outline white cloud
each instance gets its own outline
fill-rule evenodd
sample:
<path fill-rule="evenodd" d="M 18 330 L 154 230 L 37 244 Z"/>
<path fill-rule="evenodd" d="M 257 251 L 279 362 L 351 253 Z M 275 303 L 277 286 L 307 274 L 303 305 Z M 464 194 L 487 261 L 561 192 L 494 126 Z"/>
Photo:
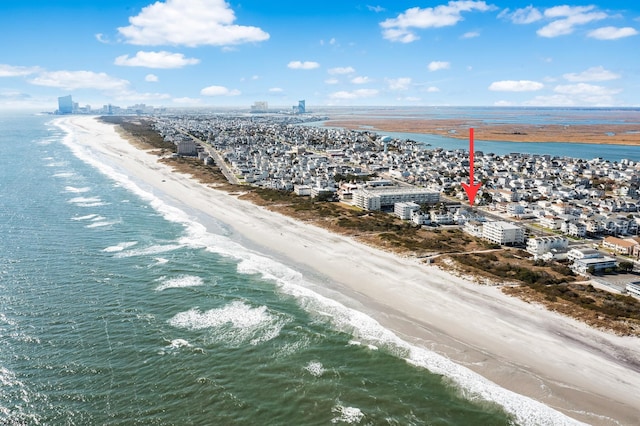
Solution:
<path fill-rule="evenodd" d="M 404 91 L 408 90 L 411 85 L 412 81 L 412 79 L 407 77 L 401 77 L 403 78 L 391 79 L 387 79 L 388 86 L 390 90 L 399 91 Z"/>
<path fill-rule="evenodd" d="M 425 8 L 413 7 L 400 14 L 395 18 L 390 18 L 380 23 L 380 25 L 383 29 L 383 37 L 388 40 L 405 43 L 409 43 L 420 38 L 414 33 L 413 29 L 437 28 L 454 25 L 463 19 L 462 12 L 483 11 L 493 10 L 495 7 L 487 5 L 485 1 L 466 1 L 450 1 L 445 5 L 441 5 L 434 7 Z"/>
<path fill-rule="evenodd" d="M 367 5 L 367 9 L 370 11 L 376 12 L 377 13 L 384 12 L 386 9 L 383 7 L 378 5 L 378 6 Z"/>
<path fill-rule="evenodd" d="M 355 73 L 355 69 L 353 67 L 349 66 L 347 67 L 341 67 L 329 68 L 328 73 L 333 75 L 350 74 Z"/>
<path fill-rule="evenodd" d="M 90 71 L 55 71 L 51 72 L 42 72 L 29 82 L 36 85 L 60 88 L 65 90 L 86 89 L 94 89 L 106 91 L 110 91 L 123 92 L 128 91 L 129 81 L 112 77 L 105 73 L 97 73 Z"/>
<path fill-rule="evenodd" d="M 321 65 L 319 63 L 311 61 L 303 61 L 305 62 L 297 61 L 291 61 L 287 66 L 291 69 L 299 69 L 308 70 L 317 68 Z"/>
<path fill-rule="evenodd" d="M 115 95 L 115 99 L 121 101 L 138 102 L 155 102 L 164 100 L 171 99 L 171 95 L 160 93 L 139 93 L 134 91 L 126 90 Z"/>
<path fill-rule="evenodd" d="M 358 76 L 351 79 L 351 83 L 356 84 L 364 84 L 371 83 L 372 81 L 369 77 L 365 76 Z"/>
<path fill-rule="evenodd" d="M 95 37 L 98 42 L 105 44 L 109 44 L 110 42 L 107 37 L 102 34 L 103 33 L 98 33 L 94 35 L 96 36 Z"/>
<path fill-rule="evenodd" d="M 164 2 L 158 1 L 142 9 L 138 15 L 129 18 L 129 26 L 118 28 L 119 33 L 125 38 L 126 42 L 136 45 L 182 45 L 192 47 L 203 45 L 221 46 L 263 41 L 269 39 L 269 34 L 257 27 L 232 24 L 236 19 L 234 12 L 225 0 L 167 0 Z"/>
<path fill-rule="evenodd" d="M 541 89 L 545 86 L 542 83 L 533 81 L 525 80 L 521 80 L 517 81 L 513 80 L 507 80 L 503 81 L 498 81 L 494 82 L 490 85 L 488 89 L 492 91 L 504 91 L 515 92 L 532 91 L 536 91 Z"/>
<path fill-rule="evenodd" d="M 621 28 L 610 26 L 603 27 L 590 31 L 587 35 L 589 37 L 601 40 L 613 40 L 626 37 L 633 36 L 638 34 L 637 30 L 631 27 L 625 27 Z"/>
<path fill-rule="evenodd" d="M 278 87 L 274 87 L 267 90 L 271 93 L 280 93 L 284 92 L 284 89 Z"/>
<path fill-rule="evenodd" d="M 115 65 L 123 66 L 140 67 L 168 69 L 173 68 L 181 68 L 185 66 L 198 64 L 201 60 L 194 58 L 186 58 L 182 53 L 173 53 L 165 51 L 156 52 L 138 51 L 134 57 L 130 57 L 127 55 L 118 56 L 114 61 Z"/>
<path fill-rule="evenodd" d="M 450 64 L 449 62 L 441 61 L 433 61 L 429 63 L 428 67 L 429 71 L 434 71 L 448 69 L 450 68 Z"/>
<path fill-rule="evenodd" d="M 208 96 L 237 96 L 241 94 L 241 92 L 235 89 L 231 90 L 223 86 L 214 85 L 202 89 L 200 92 L 201 95 Z"/>
<path fill-rule="evenodd" d="M 513 106 L 514 105 L 512 102 L 504 100 L 502 100 L 494 102 L 494 106 L 503 107 Z"/>
<path fill-rule="evenodd" d="M 13 66 L 5 64 L 0 64 L 0 77 L 12 77 L 25 76 L 33 74 L 41 70 L 37 67 L 33 67 Z"/>
<path fill-rule="evenodd" d="M 531 5 L 527 6 L 528 7 L 517 9 L 510 13 L 510 9 L 506 9 L 497 16 L 500 18 L 505 18 L 510 20 L 516 24 L 529 24 L 541 20 L 543 17 L 542 13 L 536 8 Z"/>
<path fill-rule="evenodd" d="M 605 69 L 601 66 L 596 67 L 592 67 L 580 73 L 569 73 L 562 75 L 565 79 L 571 82 L 582 82 L 605 81 L 612 80 L 620 78 L 620 75 L 614 73 L 610 71 Z"/>
<path fill-rule="evenodd" d="M 562 106 L 567 107 L 579 105 L 576 102 L 576 101 L 564 95 L 552 95 L 548 96 L 537 96 L 531 100 L 523 102 L 523 105 L 528 106 Z"/>
<path fill-rule="evenodd" d="M 480 36 L 480 33 L 475 31 L 470 31 L 472 32 L 467 32 L 462 35 L 461 38 L 464 39 L 468 39 L 475 38 Z"/>
<path fill-rule="evenodd" d="M 616 105 L 615 94 L 620 93 L 620 89 L 613 89 L 602 86 L 583 83 L 569 85 L 559 85 L 554 88 L 555 95 L 545 96 L 538 96 L 531 100 L 524 103 L 524 105 L 549 106 L 609 106 Z"/>
<path fill-rule="evenodd" d="M 197 98 L 185 97 L 182 97 L 178 98 L 173 98 L 172 101 L 173 103 L 183 105 L 200 105 L 202 104 L 202 100 Z"/>
<path fill-rule="evenodd" d="M 374 89 L 359 89 L 352 91 L 342 91 L 331 93 L 328 97 L 335 100 L 350 100 L 363 98 L 367 98 L 375 96 L 380 92 Z"/>
<path fill-rule="evenodd" d="M 429 86 L 426 91 L 429 93 L 435 93 L 440 92 L 440 90 L 439 88 L 434 86 Z"/>
<path fill-rule="evenodd" d="M 559 85 L 554 88 L 554 92 L 558 93 L 572 95 L 606 96 L 615 94 L 621 91 L 617 89 L 611 89 L 603 86 L 587 84 L 588 83 L 577 83 L 579 84 L 567 85 Z"/>
<path fill-rule="evenodd" d="M 326 82 L 324 83 L 332 85 L 340 83 L 339 82 L 339 80 L 335 78 L 331 78 L 324 81 Z"/>
<path fill-rule="evenodd" d="M 544 15 L 546 18 L 557 19 L 538 30 L 537 35 L 544 37 L 551 38 L 560 36 L 570 34 L 574 31 L 576 26 L 587 24 L 591 22 L 601 20 L 607 18 L 607 14 L 603 12 L 593 12 L 594 6 L 570 6 L 564 5 L 562 6 L 556 6 L 545 10 Z"/>
<path fill-rule="evenodd" d="M 156 75 L 152 74 L 149 74 L 145 76 L 145 81 L 150 82 L 158 82 L 159 80 L 159 79 Z"/>

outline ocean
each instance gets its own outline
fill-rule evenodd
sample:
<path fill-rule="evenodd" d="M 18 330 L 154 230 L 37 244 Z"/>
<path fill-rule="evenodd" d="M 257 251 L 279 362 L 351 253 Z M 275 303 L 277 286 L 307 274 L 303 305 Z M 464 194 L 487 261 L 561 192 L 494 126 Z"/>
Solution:
<path fill-rule="evenodd" d="M 203 219 L 129 178 L 125 172 L 78 149 L 69 133 L 52 123 L 52 117 L 22 114 L 4 114 L 0 119 L 0 425 L 317 425 L 340 424 L 383 425 L 455 425 L 566 424 L 570 420 L 536 402 L 504 390 L 440 356 L 404 342 L 369 317 L 314 292 L 304 273 L 240 242 L 226 224 Z"/>

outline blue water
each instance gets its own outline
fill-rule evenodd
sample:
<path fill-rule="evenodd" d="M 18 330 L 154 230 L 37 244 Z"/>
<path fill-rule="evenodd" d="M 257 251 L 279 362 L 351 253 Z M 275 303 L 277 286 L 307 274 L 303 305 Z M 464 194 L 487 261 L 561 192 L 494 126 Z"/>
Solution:
<path fill-rule="evenodd" d="M 640 109 L 636 108 L 605 109 L 601 108 L 538 108 L 464 107 L 422 107 L 420 108 L 390 108 L 388 114 L 381 114 L 380 108 L 371 108 L 376 114 L 371 116 L 380 119 L 385 118 L 420 119 L 424 120 L 437 119 L 478 120 L 487 123 L 550 125 L 609 124 L 615 127 L 616 124 L 637 124 L 640 131 Z M 611 161 L 629 160 L 640 161 L 640 146 L 550 142 L 540 143 L 531 142 L 523 143 L 479 140 L 475 139 L 475 150 L 502 155 L 513 153 L 548 155 L 563 157 L 578 158 L 588 160 L 599 158 Z M 400 139 L 411 139 L 425 144 L 425 149 L 442 148 L 448 150 L 464 149 L 468 151 L 469 144 L 468 140 L 449 138 L 443 136 L 414 133 L 377 131 L 377 133 Z M 353 120 L 367 115 L 367 109 L 359 109 L 348 112 L 343 109 L 328 110 L 333 118 Z M 307 125 L 324 126 L 324 122 L 307 123 Z M 607 135 L 603 133 L 602 138 L 606 141 Z"/>
<path fill-rule="evenodd" d="M 50 116 L 4 115 L 0 120 L 0 425 L 216 425 L 437 424 L 441 425 L 562 424 L 568 419 L 532 401 L 504 390 L 433 353 L 407 344 L 367 316 L 313 292 L 304 274 L 238 243 L 228 225 L 211 221 L 205 224 L 179 206 L 168 203 L 99 158 L 77 150 L 72 136 L 52 124 Z"/>

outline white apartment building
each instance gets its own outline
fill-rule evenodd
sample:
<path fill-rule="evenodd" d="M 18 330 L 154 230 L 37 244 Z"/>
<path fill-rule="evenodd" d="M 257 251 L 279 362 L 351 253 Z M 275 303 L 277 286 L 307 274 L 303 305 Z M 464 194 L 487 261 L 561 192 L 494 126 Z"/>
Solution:
<path fill-rule="evenodd" d="M 464 224 L 463 231 L 475 237 L 481 238 L 483 233 L 483 222 L 481 222 L 474 220 L 469 220 Z"/>
<path fill-rule="evenodd" d="M 551 236 L 547 237 L 543 237 L 531 238 L 527 240 L 527 252 L 534 255 L 534 259 L 537 259 L 543 255 L 553 250 L 559 250 L 559 251 L 568 249 L 568 239 L 564 237 L 560 236 Z"/>
<path fill-rule="evenodd" d="M 482 238 L 496 244 L 504 245 L 511 244 L 509 245 L 524 243 L 524 232 L 523 228 L 508 222 L 500 221 L 496 221 L 494 222 L 488 222 L 484 223 L 482 233 Z"/>
<path fill-rule="evenodd" d="M 630 294 L 640 298 L 640 284 L 636 283 L 628 283 L 626 287 L 627 292 Z"/>
<path fill-rule="evenodd" d="M 412 202 L 401 202 L 394 204 L 394 214 L 401 218 L 403 220 L 408 220 L 412 218 L 413 212 L 420 210 L 420 205 L 416 203 Z"/>
<path fill-rule="evenodd" d="M 189 138 L 185 138 L 175 143 L 177 148 L 177 154 L 187 156 L 193 156 L 197 155 L 197 147 L 196 142 Z"/>
<path fill-rule="evenodd" d="M 440 198 L 440 194 L 423 188 L 409 187 L 381 187 L 379 188 L 361 188 L 353 193 L 353 204 L 367 210 L 379 210 L 383 207 L 393 206 L 395 203 L 409 202 L 431 204 L 435 204 L 439 202 Z"/>
<path fill-rule="evenodd" d="M 613 258 L 606 256 L 600 256 L 602 257 L 576 259 L 572 265 L 571 269 L 580 274 L 584 274 L 589 273 L 591 269 L 595 272 L 606 269 L 611 268 L 615 268 L 617 265 L 617 261 Z"/>
<path fill-rule="evenodd" d="M 443 212 L 432 210 L 430 213 L 430 218 L 431 222 L 436 224 L 443 225 L 450 225 L 455 223 L 454 217 L 452 213 L 447 211 Z"/>
<path fill-rule="evenodd" d="M 568 253 L 568 259 L 571 261 L 582 259 L 595 258 L 602 258 L 603 254 L 597 250 L 588 248 L 573 248 Z"/>

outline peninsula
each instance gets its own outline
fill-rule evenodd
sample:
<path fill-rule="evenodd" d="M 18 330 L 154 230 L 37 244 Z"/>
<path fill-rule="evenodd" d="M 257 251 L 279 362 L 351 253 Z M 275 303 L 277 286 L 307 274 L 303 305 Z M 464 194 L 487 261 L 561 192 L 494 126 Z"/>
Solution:
<path fill-rule="evenodd" d="M 204 169 L 205 161 L 174 156 L 168 148 L 148 145 L 150 134 L 137 136 L 138 147 L 129 144 L 116 133 L 115 128 L 89 117 L 67 117 L 60 124 L 74 133 L 78 142 L 104 160 L 116 164 L 137 179 L 179 203 L 228 224 L 238 237 L 249 241 L 276 258 L 288 259 L 310 277 L 318 277 L 315 290 L 330 298 L 339 293 L 346 303 L 364 312 L 407 341 L 433 350 L 474 371 L 505 388 L 530 397 L 580 420 L 593 424 L 636 424 L 640 418 L 634 393 L 640 384 L 640 342 L 636 337 L 621 336 L 596 329 L 544 308 L 506 295 L 496 286 L 479 285 L 426 262 L 422 257 L 395 254 L 317 226 L 320 222 L 351 224 L 359 217 L 388 231 L 397 225 L 379 217 L 385 213 L 368 212 L 355 214 L 343 209 L 335 220 L 331 220 L 333 202 L 312 206 L 314 217 L 319 212 L 326 218 L 304 221 L 279 213 L 279 208 L 296 210 L 302 215 L 311 208 L 309 204 L 283 202 L 282 192 L 265 189 L 254 192 L 243 186 L 231 186 L 211 164 Z M 172 123 L 178 134 L 202 137 L 182 121 Z M 390 232 L 377 232 L 378 240 L 387 241 L 389 248 L 397 247 Z M 443 228 L 444 236 L 436 245 L 444 247 L 454 234 Z M 268 150 L 264 133 L 254 133 Z M 189 174 L 200 177 L 202 182 L 176 170 L 174 166 Z M 413 236 L 413 242 L 421 241 L 423 237 Z M 255 204 L 269 204 L 268 209 Z M 254 203 L 241 199 L 251 197 Z"/>

